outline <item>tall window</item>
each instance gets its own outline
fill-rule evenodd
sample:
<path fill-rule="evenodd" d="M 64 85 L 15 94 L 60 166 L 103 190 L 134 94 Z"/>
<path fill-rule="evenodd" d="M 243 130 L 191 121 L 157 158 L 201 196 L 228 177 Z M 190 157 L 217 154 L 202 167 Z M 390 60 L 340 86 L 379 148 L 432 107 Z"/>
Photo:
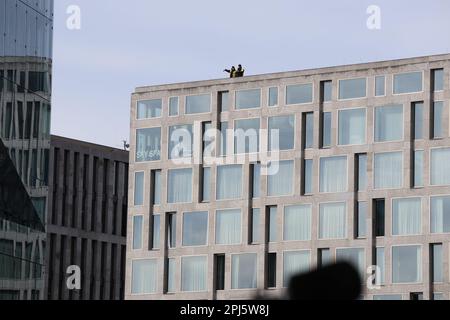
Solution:
<path fill-rule="evenodd" d="M 442 101 L 435 101 L 433 105 L 433 138 L 442 138 L 444 134 L 443 130 L 444 114 L 444 102 Z"/>
<path fill-rule="evenodd" d="M 225 255 L 223 254 L 216 254 L 218 255 L 214 255 L 215 262 L 214 270 L 215 268 L 215 290 L 220 291 L 225 289 Z"/>
<path fill-rule="evenodd" d="M 176 270 L 176 259 L 174 258 L 171 258 L 167 259 L 167 292 L 170 293 L 174 293 L 176 290 L 175 276 Z"/>
<path fill-rule="evenodd" d="M 181 262 L 181 290 L 184 292 L 199 292 L 207 290 L 207 256 L 192 256 L 190 257 L 182 257 Z"/>
<path fill-rule="evenodd" d="M 267 278 L 266 276 L 267 282 L 267 288 L 276 288 L 277 270 L 277 254 L 275 253 L 268 253 L 267 256 Z"/>
<path fill-rule="evenodd" d="M 331 250 L 328 248 L 321 248 L 319 249 L 318 250 L 318 268 L 322 268 L 333 263 L 333 259 L 331 254 Z"/>
<path fill-rule="evenodd" d="M 182 238 L 183 246 L 203 246 L 207 244 L 208 224 L 208 212 L 187 212 L 183 214 L 183 233 Z"/>
<path fill-rule="evenodd" d="M 402 152 L 394 152 L 392 153 L 383 153 L 375 154 L 374 159 L 374 183 L 375 189 L 387 189 L 402 188 L 403 184 L 403 156 Z"/>
<path fill-rule="evenodd" d="M 251 165 L 252 173 L 252 198 L 259 198 L 260 196 L 260 191 L 261 183 L 260 185 L 261 179 L 261 166 L 259 163 L 255 163 Z"/>
<path fill-rule="evenodd" d="M 403 105 L 386 105 L 388 106 L 375 107 L 375 142 L 399 141 L 403 139 Z"/>
<path fill-rule="evenodd" d="M 385 263 L 386 265 L 385 258 L 385 248 L 383 247 L 377 247 L 376 250 L 376 265 L 379 269 L 380 272 L 379 279 L 376 279 L 379 284 L 384 284 L 385 282 L 385 269 L 386 271 Z"/>
<path fill-rule="evenodd" d="M 242 194 L 242 165 L 232 165 L 228 166 L 217 166 L 217 175 L 216 198 L 217 200 L 221 200 L 236 199 L 241 198 Z"/>
<path fill-rule="evenodd" d="M 378 237 L 384 237 L 385 235 L 385 200 L 383 199 L 374 199 L 373 202 L 373 209 L 375 217 L 375 235 Z"/>
<path fill-rule="evenodd" d="M 250 89 L 252 90 L 248 90 L 236 91 L 236 109 L 245 109 L 260 108 L 261 106 L 261 89 Z"/>
<path fill-rule="evenodd" d="M 132 294 L 151 294 L 156 292 L 157 288 L 157 259 L 150 259 L 148 260 L 136 260 L 132 261 L 132 281 L 131 290 Z"/>
<path fill-rule="evenodd" d="M 170 97 L 169 102 L 169 116 L 177 116 L 179 113 L 179 98 L 177 97 Z"/>
<path fill-rule="evenodd" d="M 359 154 L 355 157 L 357 158 L 358 178 L 358 183 L 357 188 L 358 186 L 358 191 L 363 191 L 367 189 L 367 154 Z"/>
<path fill-rule="evenodd" d="M 320 159 L 320 192 L 328 193 L 339 192 L 343 192 L 347 191 L 347 156 L 339 157 L 335 157 L 323 158 Z"/>
<path fill-rule="evenodd" d="M 258 118 L 256 119 L 244 119 L 235 121 L 235 126 L 234 130 L 235 134 L 234 146 L 235 150 L 235 154 L 254 153 L 259 152 L 260 130 L 260 119 Z"/>
<path fill-rule="evenodd" d="M 145 119 L 161 117 L 162 111 L 162 99 L 155 99 L 151 100 L 139 101 L 137 103 L 137 119 Z"/>
<path fill-rule="evenodd" d="M 216 244 L 221 245 L 229 245 L 240 244 L 242 241 L 241 236 L 242 232 L 241 219 L 241 210 L 237 209 L 238 210 L 232 209 L 234 210 L 218 210 L 216 213 L 216 227 L 215 231 L 216 235 Z"/>
<path fill-rule="evenodd" d="M 304 172 L 303 176 L 304 182 L 303 193 L 306 195 L 312 194 L 313 190 L 313 160 L 311 159 L 305 159 L 304 162 Z"/>
<path fill-rule="evenodd" d="M 221 122 L 220 125 L 220 156 L 226 156 L 230 151 L 228 148 L 227 144 L 228 144 L 227 140 L 228 122 Z"/>
<path fill-rule="evenodd" d="M 357 109 L 341 110 L 339 112 L 339 145 L 358 145 L 366 143 L 366 108 L 361 108 Z"/>
<path fill-rule="evenodd" d="M 414 153 L 414 187 L 420 187 L 424 186 L 423 177 L 424 157 L 424 151 L 422 150 L 416 150 Z"/>
<path fill-rule="evenodd" d="M 357 79 L 339 80 L 339 99 L 343 100 L 346 99 L 353 99 L 366 97 L 367 91 L 366 82 L 366 78 L 361 78 Z"/>
<path fill-rule="evenodd" d="M 152 249 L 156 250 L 160 248 L 160 222 L 161 222 L 159 214 L 154 214 L 152 217 L 152 227 L 153 225 L 152 232 L 152 236 L 153 234 L 152 241 Z"/>
<path fill-rule="evenodd" d="M 224 112 L 229 110 L 229 92 L 227 91 L 222 91 L 224 92 L 219 92 L 218 95 L 219 110 L 220 112 Z"/>
<path fill-rule="evenodd" d="M 430 247 L 431 256 L 432 278 L 433 283 L 440 283 L 444 281 L 443 272 L 444 263 L 443 262 L 443 247 L 442 243 L 438 243 L 440 244 L 432 244 Z"/>
<path fill-rule="evenodd" d="M 325 112 L 324 114 L 323 112 L 322 125 L 322 147 L 326 148 L 331 146 L 332 125 L 332 113 L 330 112 Z"/>
<path fill-rule="evenodd" d="M 416 235 L 421 234 L 421 219 L 422 215 L 421 204 L 421 198 L 405 198 L 403 199 L 393 199 L 393 211 L 392 215 L 393 223 L 392 222 L 393 227 L 392 234 L 395 235 Z"/>
<path fill-rule="evenodd" d="M 278 106 L 278 87 L 273 87 L 269 88 L 269 97 L 268 106 L 270 107 L 274 107 Z"/>
<path fill-rule="evenodd" d="M 280 150 L 289 150 L 294 149 L 295 125 L 295 120 L 294 116 L 279 116 L 277 117 L 270 117 L 268 121 L 269 137 L 269 151 Z M 275 137 L 278 136 L 278 139 Z"/>
<path fill-rule="evenodd" d="M 232 255 L 232 261 L 231 272 L 232 282 L 231 289 L 252 289 L 257 287 L 257 254 L 250 253 L 248 254 L 240 254 Z"/>
<path fill-rule="evenodd" d="M 267 219 L 269 224 L 268 227 L 268 236 L 269 242 L 276 242 L 277 240 L 277 209 L 279 209 L 275 206 L 271 206 L 267 208 L 268 212 L 268 219 Z"/>
<path fill-rule="evenodd" d="M 204 95 L 199 95 L 187 96 L 186 99 L 186 108 L 185 112 L 186 114 L 190 114 L 207 113 L 211 111 L 211 95 L 209 94 L 202 94 Z"/>
<path fill-rule="evenodd" d="M 313 102 L 313 87 L 312 82 L 308 84 L 292 85 L 288 85 L 286 88 L 286 105 L 298 104 L 311 103 Z"/>
<path fill-rule="evenodd" d="M 294 162 L 290 160 L 286 161 L 273 162 L 270 166 L 278 166 L 278 172 L 274 174 L 267 176 L 268 182 L 268 196 L 287 196 L 293 194 L 293 186 L 294 166 Z"/>
<path fill-rule="evenodd" d="M 153 187 L 153 204 L 156 205 L 160 205 L 161 203 L 161 170 L 153 170 L 153 180 L 154 178 Z"/>
<path fill-rule="evenodd" d="M 297 205 L 295 206 L 286 206 L 284 209 L 284 241 L 305 241 L 311 239 L 311 212 L 312 210 L 311 205 Z"/>
<path fill-rule="evenodd" d="M 136 129 L 136 162 L 157 161 L 161 160 L 161 128 L 147 128 L 143 129 Z"/>
<path fill-rule="evenodd" d="M 319 228 L 319 239 L 346 239 L 346 203 L 324 203 L 320 205 Z"/>
<path fill-rule="evenodd" d="M 142 206 L 144 203 L 144 172 L 136 172 L 135 175 L 134 197 L 134 205 L 137 206 Z"/>
<path fill-rule="evenodd" d="M 252 225 L 251 234 L 251 243 L 253 244 L 261 242 L 261 231 L 260 233 L 261 226 L 260 228 L 261 218 L 260 209 L 255 207 L 252 211 L 251 221 Z"/>
<path fill-rule="evenodd" d="M 322 102 L 330 102 L 332 99 L 332 81 L 323 81 L 321 82 L 322 98 Z"/>
<path fill-rule="evenodd" d="M 435 197 L 431 197 L 431 232 L 435 234 L 438 233 L 450 233 L 450 196 L 437 196 Z"/>
<path fill-rule="evenodd" d="M 409 72 L 411 73 L 406 73 L 394 75 L 394 94 L 414 93 L 423 91 L 423 76 L 422 72 Z"/>
<path fill-rule="evenodd" d="M 292 277 L 297 275 L 301 273 L 310 272 L 310 251 L 285 251 L 283 254 L 283 286 L 288 287 Z"/>
<path fill-rule="evenodd" d="M 304 148 L 307 149 L 313 148 L 314 142 L 314 113 L 310 112 L 312 113 L 304 113 L 303 116 L 303 128 L 304 126 L 303 132 Z"/>
<path fill-rule="evenodd" d="M 385 84 L 386 80 L 385 76 L 376 76 L 375 79 L 375 96 L 385 96 L 386 92 L 385 91 Z"/>
<path fill-rule="evenodd" d="M 368 206 L 367 202 L 358 202 L 357 211 L 357 230 L 356 234 L 357 238 L 365 238 L 367 235 L 367 214 Z"/>
<path fill-rule="evenodd" d="M 211 198 L 210 196 L 211 182 L 211 168 L 209 167 L 205 167 L 204 169 L 203 167 L 203 172 L 202 191 L 202 201 L 205 202 L 209 202 Z"/>
<path fill-rule="evenodd" d="M 431 185 L 450 185 L 450 148 L 442 148 L 436 149 L 431 150 Z"/>
<path fill-rule="evenodd" d="M 188 124 L 183 125 L 169 126 L 169 147 L 168 151 L 169 159 L 177 159 L 188 158 L 192 157 L 193 151 L 193 143 L 194 139 L 193 134 L 193 126 Z"/>
<path fill-rule="evenodd" d="M 167 233 L 168 247 L 170 248 L 174 248 L 176 247 L 176 243 L 177 225 L 176 227 L 177 221 L 177 217 L 176 213 L 168 213 L 167 216 L 167 229 L 168 235 Z"/>
<path fill-rule="evenodd" d="M 143 216 L 134 216 L 133 219 L 133 250 L 142 249 L 142 241 L 143 221 Z"/>
<path fill-rule="evenodd" d="M 424 121 L 424 117 L 423 113 L 424 107 L 423 102 L 415 102 L 411 105 L 413 106 L 414 122 L 414 139 L 417 140 L 423 139 L 424 133 L 424 129 L 423 125 Z"/>
<path fill-rule="evenodd" d="M 418 283 L 422 281 L 422 253 L 421 246 L 394 246 L 392 249 L 392 281 L 394 284 L 399 283 Z"/>
<path fill-rule="evenodd" d="M 433 71 L 432 69 L 433 79 L 433 91 L 442 91 L 444 88 L 444 69 L 434 69 Z"/>
<path fill-rule="evenodd" d="M 167 192 L 168 196 L 168 203 L 192 203 L 192 169 L 173 169 L 168 171 L 168 188 Z"/>

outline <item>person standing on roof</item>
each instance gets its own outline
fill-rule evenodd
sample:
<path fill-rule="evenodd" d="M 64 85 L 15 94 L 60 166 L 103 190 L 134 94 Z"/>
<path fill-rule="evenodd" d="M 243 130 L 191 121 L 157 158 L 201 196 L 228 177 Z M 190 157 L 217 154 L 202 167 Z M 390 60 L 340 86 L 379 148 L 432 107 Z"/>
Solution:
<path fill-rule="evenodd" d="M 232 66 L 232 68 L 230 70 L 226 69 L 223 71 L 228 73 L 230 74 L 230 78 L 235 78 L 236 76 L 236 70 L 235 66 Z"/>
<path fill-rule="evenodd" d="M 236 72 L 236 77 L 243 77 L 245 72 L 245 71 L 240 63 L 238 66 L 238 68 Z"/>

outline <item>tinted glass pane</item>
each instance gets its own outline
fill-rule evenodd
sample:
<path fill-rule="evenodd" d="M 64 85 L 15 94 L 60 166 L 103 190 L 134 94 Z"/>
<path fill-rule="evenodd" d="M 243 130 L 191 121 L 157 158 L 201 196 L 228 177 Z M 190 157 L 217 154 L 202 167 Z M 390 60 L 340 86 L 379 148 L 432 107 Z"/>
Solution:
<path fill-rule="evenodd" d="M 332 123 L 332 114 L 329 112 L 325 112 L 327 113 L 323 113 L 323 147 L 327 147 L 331 146 L 331 141 L 332 127 L 331 129 Z"/>
<path fill-rule="evenodd" d="M 178 115 L 179 111 L 179 98 L 177 97 L 171 97 L 169 101 L 169 114 L 170 116 L 174 116 Z"/>
<path fill-rule="evenodd" d="M 294 116 L 281 116 L 277 117 L 273 117 L 269 118 L 269 151 L 278 150 L 289 150 L 294 148 L 295 124 L 295 120 Z M 277 136 L 278 131 L 278 139 L 274 138 Z"/>
<path fill-rule="evenodd" d="M 259 89 L 253 89 L 251 90 L 237 91 L 236 94 L 236 109 L 244 109 L 259 108 L 261 105 L 260 96 L 261 98 L 261 90 Z"/>
<path fill-rule="evenodd" d="M 403 139 L 403 105 L 386 105 L 388 106 L 375 107 L 375 142 L 397 141 Z"/>
<path fill-rule="evenodd" d="M 161 159 L 161 128 L 148 128 L 144 129 L 136 129 L 136 162 L 157 161 Z"/>
<path fill-rule="evenodd" d="M 193 148 L 193 126 L 188 124 L 184 125 L 180 125 L 174 126 L 169 127 L 169 138 L 170 140 L 168 152 L 169 154 L 169 159 L 174 159 L 189 158 L 192 156 Z"/>
<path fill-rule="evenodd" d="M 205 113 L 210 112 L 211 102 L 211 95 L 209 94 L 204 94 L 206 95 L 202 95 L 188 96 L 186 98 L 186 114 L 190 114 Z"/>
<path fill-rule="evenodd" d="M 137 119 L 145 119 L 150 118 L 161 117 L 162 109 L 162 100 L 160 99 L 153 99 L 155 100 L 138 101 L 137 104 Z"/>
<path fill-rule="evenodd" d="M 394 75 L 394 94 L 410 93 L 419 92 L 423 90 L 422 84 L 423 86 L 422 72 L 413 72 L 411 73 L 407 73 Z"/>
<path fill-rule="evenodd" d="M 385 76 L 377 76 L 375 79 L 375 95 L 378 96 L 384 96 L 385 94 Z"/>
<path fill-rule="evenodd" d="M 339 83 L 339 99 L 350 99 L 366 97 L 366 78 L 360 78 L 358 79 L 340 80 Z"/>
<path fill-rule="evenodd" d="M 277 106 L 278 104 L 278 87 L 271 87 L 273 88 L 269 88 L 269 99 L 268 106 L 270 107 Z"/>
<path fill-rule="evenodd" d="M 434 102 L 434 106 L 433 113 L 434 117 L 433 122 L 433 136 L 434 138 L 438 138 L 443 137 L 443 123 L 444 103 L 441 101 L 437 102 Z"/>
<path fill-rule="evenodd" d="M 313 147 L 314 141 L 314 114 L 312 113 L 306 113 L 305 116 L 305 128 L 304 132 L 305 136 L 305 148 L 308 149 Z"/>
<path fill-rule="evenodd" d="M 260 122 L 260 119 L 251 119 L 235 120 L 235 154 L 251 153 L 255 153 L 259 151 L 259 144 Z"/>
<path fill-rule="evenodd" d="M 302 84 L 300 85 L 291 85 L 287 86 L 286 91 L 286 104 L 289 105 L 294 104 L 311 103 L 313 100 L 313 88 L 312 84 Z"/>
<path fill-rule="evenodd" d="M 366 109 L 351 109 L 349 110 L 343 110 L 339 111 L 339 145 L 351 145 L 366 144 Z"/>
<path fill-rule="evenodd" d="M 193 212 L 189 213 L 183 213 L 183 246 L 201 246 L 207 244 L 208 224 L 208 212 Z"/>
<path fill-rule="evenodd" d="M 442 69 L 437 69 L 433 71 L 434 75 L 434 91 L 440 91 L 444 89 L 444 70 Z"/>
<path fill-rule="evenodd" d="M 424 130 L 423 125 L 424 121 L 423 116 L 423 103 L 415 103 L 413 104 L 414 108 L 414 135 L 415 139 L 423 139 L 423 134 Z"/>
<path fill-rule="evenodd" d="M 326 102 L 331 101 L 332 99 L 332 81 L 326 81 L 324 82 L 323 83 L 323 101 Z"/>
<path fill-rule="evenodd" d="M 135 175 L 134 197 L 134 205 L 137 206 L 142 206 L 144 202 L 144 172 L 136 172 Z"/>

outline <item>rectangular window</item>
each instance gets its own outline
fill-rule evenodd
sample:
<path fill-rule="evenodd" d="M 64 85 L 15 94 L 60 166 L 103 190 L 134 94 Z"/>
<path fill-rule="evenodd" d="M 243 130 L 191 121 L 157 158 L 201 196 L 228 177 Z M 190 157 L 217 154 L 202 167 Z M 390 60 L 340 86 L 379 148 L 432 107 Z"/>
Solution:
<path fill-rule="evenodd" d="M 192 114 L 207 113 L 211 111 L 211 95 L 209 94 L 204 94 L 202 95 L 187 96 L 186 99 L 186 108 L 185 113 L 188 114 Z"/>
<path fill-rule="evenodd" d="M 300 104 L 311 103 L 313 102 L 313 87 L 312 82 L 308 84 L 292 85 L 288 85 L 286 88 L 286 105 Z"/>
<path fill-rule="evenodd" d="M 188 169 L 174 169 L 168 171 L 168 187 L 167 191 L 168 197 L 168 203 L 192 203 L 192 185 L 193 181 L 192 176 L 192 169 Z"/>
<path fill-rule="evenodd" d="M 367 90 L 366 85 L 366 78 L 359 78 L 357 79 L 340 80 L 339 83 L 339 99 L 343 100 L 346 99 L 353 99 L 366 97 Z"/>
<path fill-rule="evenodd" d="M 394 94 L 414 93 L 423 91 L 423 76 L 422 72 L 409 72 L 411 73 L 406 73 L 394 75 Z"/>
<path fill-rule="evenodd" d="M 321 268 L 325 267 L 332 264 L 333 262 L 333 261 L 330 248 L 322 248 L 318 250 L 318 267 Z"/>
<path fill-rule="evenodd" d="M 211 180 L 211 168 L 209 167 L 205 167 L 207 168 L 203 168 L 203 172 L 202 191 L 202 201 L 204 202 L 208 202 L 212 199 L 210 198 Z"/>
<path fill-rule="evenodd" d="M 215 230 L 216 236 L 216 244 L 221 245 L 233 245 L 243 243 L 241 238 L 242 234 L 241 219 L 241 212 L 239 209 L 235 210 L 232 210 L 218 210 L 216 213 L 216 226 Z"/>
<path fill-rule="evenodd" d="M 433 293 L 433 300 L 439 301 L 440 300 L 445 300 L 444 298 L 444 294 L 442 293 Z"/>
<path fill-rule="evenodd" d="M 268 236 L 269 242 L 276 242 L 277 240 L 277 208 L 276 206 L 272 206 L 267 208 L 268 212 L 268 219 L 267 219 L 269 224 L 268 227 Z"/>
<path fill-rule="evenodd" d="M 169 102 L 169 116 L 177 116 L 179 113 L 179 98 L 177 97 L 170 97 Z"/>
<path fill-rule="evenodd" d="M 284 241 L 302 241 L 311 240 L 311 223 L 312 209 L 311 205 L 296 205 L 294 206 L 288 206 L 284 207 Z"/>
<path fill-rule="evenodd" d="M 143 216 L 134 216 L 133 219 L 133 250 L 143 249 L 142 248 L 142 241 L 143 221 Z"/>
<path fill-rule="evenodd" d="M 144 203 L 144 172 L 135 172 L 135 176 L 134 195 L 134 205 L 137 206 L 142 206 Z"/>
<path fill-rule="evenodd" d="M 259 152 L 260 130 L 260 119 L 259 118 L 255 119 L 248 119 L 236 120 L 235 123 L 234 133 L 235 137 L 234 144 L 235 154 L 254 153 Z"/>
<path fill-rule="evenodd" d="M 218 254 L 214 256 L 215 262 L 215 271 L 214 269 L 215 275 L 215 290 L 220 291 L 224 290 L 225 288 L 225 255 L 221 254 Z"/>
<path fill-rule="evenodd" d="M 174 293 L 176 290 L 175 274 L 176 272 L 176 259 L 174 258 L 169 258 L 167 263 L 167 292 L 170 293 Z"/>
<path fill-rule="evenodd" d="M 228 155 L 228 151 L 227 140 L 228 122 L 221 122 L 220 125 L 220 156 L 224 156 Z"/>
<path fill-rule="evenodd" d="M 322 125 L 322 147 L 326 148 L 331 146 L 332 125 L 332 113 L 330 112 L 325 112 L 324 114 L 323 112 Z"/>
<path fill-rule="evenodd" d="M 357 190 L 361 192 L 361 191 L 365 191 L 367 188 L 367 154 L 357 154 L 356 156 L 357 160 L 358 176 L 358 181 Z"/>
<path fill-rule="evenodd" d="M 144 129 L 136 129 L 136 162 L 157 161 L 161 160 L 161 128 L 148 128 Z"/>
<path fill-rule="evenodd" d="M 314 113 L 310 112 L 312 113 L 304 113 L 303 116 L 303 125 L 304 129 L 303 130 L 303 134 L 304 138 L 303 139 L 304 147 L 305 149 L 309 149 L 313 148 L 314 142 Z"/>
<path fill-rule="evenodd" d="M 385 248 L 381 247 L 377 247 L 376 250 L 376 266 L 379 268 L 380 274 L 379 273 L 380 278 L 378 282 L 376 278 L 376 283 L 383 284 L 385 283 Z"/>
<path fill-rule="evenodd" d="M 176 159 L 191 158 L 193 153 L 193 126 L 188 124 L 183 125 L 169 126 L 169 146 L 168 153 L 169 159 Z"/>
<path fill-rule="evenodd" d="M 286 150 L 290 150 L 294 149 L 295 133 L 295 116 L 279 116 L 277 117 L 269 117 L 268 123 L 269 137 L 269 151 Z"/>
<path fill-rule="evenodd" d="M 255 163 L 251 165 L 252 175 L 252 198 L 258 198 L 260 197 L 261 177 L 261 166 L 259 163 Z"/>
<path fill-rule="evenodd" d="M 346 239 L 346 203 L 324 203 L 320 205 L 319 228 L 319 239 Z"/>
<path fill-rule="evenodd" d="M 361 108 L 357 109 L 341 110 L 339 112 L 339 145 L 358 145 L 366 143 L 366 108 Z"/>
<path fill-rule="evenodd" d="M 435 197 L 431 197 L 431 232 L 434 234 L 450 233 L 450 196 L 439 196 Z"/>
<path fill-rule="evenodd" d="M 444 265 L 443 261 L 443 246 L 440 242 L 440 244 L 431 244 L 430 252 L 431 256 L 432 278 L 433 283 L 441 283 L 444 281 L 443 272 Z"/>
<path fill-rule="evenodd" d="M 250 89 L 252 90 L 248 90 L 236 91 L 236 108 L 237 110 L 242 109 L 247 109 L 260 108 L 261 106 L 261 89 Z"/>
<path fill-rule="evenodd" d="M 151 294 L 156 292 L 157 288 L 157 262 L 156 258 L 151 260 L 136 260 L 132 261 L 132 281 L 131 290 L 132 294 Z"/>
<path fill-rule="evenodd" d="M 431 185 L 450 185 L 450 148 L 442 148 L 436 149 L 431 150 Z"/>
<path fill-rule="evenodd" d="M 421 234 L 421 216 L 422 218 L 421 198 L 406 198 L 402 199 L 393 199 L 393 203 L 392 222 L 393 228 L 392 233 L 395 237 L 395 235 L 416 235 Z"/>
<path fill-rule="evenodd" d="M 383 153 L 375 154 L 374 159 L 374 183 L 375 189 L 389 189 L 402 188 L 403 184 L 403 156 L 402 152 L 394 152 L 392 153 Z"/>
<path fill-rule="evenodd" d="M 269 88 L 269 97 L 268 106 L 270 107 L 274 107 L 278 106 L 278 87 L 273 87 Z"/>
<path fill-rule="evenodd" d="M 373 209 L 375 217 L 375 222 L 374 220 L 375 226 L 375 233 L 376 237 L 384 237 L 385 235 L 385 200 L 383 199 L 375 199 L 373 202 Z"/>
<path fill-rule="evenodd" d="M 207 256 L 192 256 L 190 257 L 182 257 L 181 262 L 181 290 L 184 292 L 199 292 L 207 290 Z"/>
<path fill-rule="evenodd" d="M 267 276 L 267 288 L 276 288 L 276 282 L 277 276 L 276 278 L 277 270 L 277 254 L 275 253 L 268 253 L 268 257 Z"/>
<path fill-rule="evenodd" d="M 415 140 L 419 140 L 423 139 L 424 133 L 424 129 L 423 125 L 424 121 L 424 106 L 423 102 L 415 102 L 411 105 L 413 106 L 414 124 L 414 138 Z"/>
<path fill-rule="evenodd" d="M 231 277 L 232 279 L 232 289 L 253 289 L 257 288 L 257 254 L 250 253 L 248 254 L 242 254 L 232 255 Z"/>
<path fill-rule="evenodd" d="M 423 293 L 421 292 L 417 292 L 415 293 L 411 293 L 410 296 L 410 300 L 415 301 L 419 301 L 424 300 L 423 297 Z"/>
<path fill-rule="evenodd" d="M 359 271 L 360 275 L 364 276 L 366 274 L 365 261 L 365 250 L 361 248 L 344 248 L 340 249 L 336 249 L 336 261 L 344 261 L 349 263 L 355 267 L 355 269 Z"/>
<path fill-rule="evenodd" d="M 332 81 L 323 81 L 321 82 L 322 96 L 322 102 L 328 102 L 332 101 Z"/>
<path fill-rule="evenodd" d="M 207 245 L 208 227 L 208 212 L 185 212 L 183 215 L 183 232 L 182 239 L 183 246 L 202 246 Z"/>
<path fill-rule="evenodd" d="M 216 199 L 221 200 L 238 199 L 242 197 L 242 165 L 231 165 L 227 166 L 217 166 L 217 172 Z"/>
<path fill-rule="evenodd" d="M 402 300 L 402 295 L 400 294 L 389 294 L 385 295 L 374 295 L 373 298 L 374 301 L 393 301 Z"/>
<path fill-rule="evenodd" d="M 440 91 L 444 90 L 444 69 L 434 69 L 433 71 L 432 69 L 433 79 L 433 91 Z"/>
<path fill-rule="evenodd" d="M 288 196 L 293 194 L 293 188 L 294 166 L 294 161 L 290 160 L 285 161 L 273 162 L 270 166 L 274 166 L 278 165 L 278 172 L 272 175 L 267 175 L 268 191 L 268 196 Z"/>
<path fill-rule="evenodd" d="M 357 230 L 356 234 L 357 238 L 361 239 L 366 237 L 367 235 L 367 214 L 368 206 L 367 202 L 358 202 L 357 215 Z"/>
<path fill-rule="evenodd" d="M 444 133 L 443 134 L 444 110 L 444 102 L 442 101 L 435 101 L 433 105 L 433 138 L 442 138 Z"/>
<path fill-rule="evenodd" d="M 424 157 L 424 151 L 422 150 L 418 150 L 414 152 L 414 187 L 423 187 L 424 185 L 423 177 Z"/>
<path fill-rule="evenodd" d="M 320 158 L 320 192 L 324 193 L 343 192 L 347 191 L 347 159 L 346 155 L 341 157 Z"/>
<path fill-rule="evenodd" d="M 161 203 L 161 170 L 154 170 L 153 173 L 153 177 L 154 181 L 153 186 L 153 204 L 156 205 L 160 205 Z"/>
<path fill-rule="evenodd" d="M 392 249 L 392 281 L 394 284 L 405 283 L 418 283 L 422 281 L 422 261 L 421 246 L 394 246 Z"/>
<path fill-rule="evenodd" d="M 260 209 L 255 207 L 252 211 L 251 222 L 252 222 L 251 237 L 251 243 L 253 244 L 260 243 L 261 241 L 261 235 L 260 228 L 261 218 Z"/>
<path fill-rule="evenodd" d="M 212 124 L 211 122 L 203 122 L 202 125 L 202 152 L 203 158 L 209 158 L 213 156 L 213 152 L 214 148 L 215 132 L 213 131 Z"/>
<path fill-rule="evenodd" d="M 153 229 L 152 236 L 153 234 L 152 241 L 152 249 L 155 250 L 159 249 L 160 247 L 160 215 L 158 214 L 154 215 L 153 214 L 153 219 L 152 226 L 153 224 Z"/>
<path fill-rule="evenodd" d="M 167 216 L 167 233 L 168 247 L 171 248 L 175 248 L 176 246 L 176 238 L 177 228 L 176 223 L 177 217 L 176 213 L 168 213 Z"/>
<path fill-rule="evenodd" d="M 222 91 L 224 92 L 219 92 L 218 94 L 219 112 L 225 112 L 229 110 L 229 92 L 227 91 Z"/>
<path fill-rule="evenodd" d="M 385 86 L 386 80 L 385 76 L 376 76 L 375 79 L 375 96 L 385 96 L 386 94 Z"/>
<path fill-rule="evenodd" d="M 389 105 L 377 107 L 375 109 L 375 142 L 399 141 L 403 139 L 403 105 L 397 104 L 399 105 Z"/>
<path fill-rule="evenodd" d="M 305 195 L 308 195 L 313 193 L 313 160 L 311 159 L 305 159 L 304 162 L 304 186 L 303 191 Z"/>
<path fill-rule="evenodd" d="M 154 99 L 152 100 L 138 101 L 137 104 L 137 119 L 143 119 L 156 118 L 161 117 L 162 113 L 162 99 Z"/>

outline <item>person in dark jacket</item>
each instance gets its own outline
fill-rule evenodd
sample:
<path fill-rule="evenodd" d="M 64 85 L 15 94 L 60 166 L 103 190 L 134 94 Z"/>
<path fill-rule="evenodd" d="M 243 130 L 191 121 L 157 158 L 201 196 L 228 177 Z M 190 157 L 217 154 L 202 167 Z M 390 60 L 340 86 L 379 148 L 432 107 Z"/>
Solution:
<path fill-rule="evenodd" d="M 225 69 L 224 72 L 226 72 L 230 74 L 230 78 L 235 78 L 236 76 L 236 70 L 235 66 L 231 66 L 233 67 L 229 70 L 230 69 Z"/>

